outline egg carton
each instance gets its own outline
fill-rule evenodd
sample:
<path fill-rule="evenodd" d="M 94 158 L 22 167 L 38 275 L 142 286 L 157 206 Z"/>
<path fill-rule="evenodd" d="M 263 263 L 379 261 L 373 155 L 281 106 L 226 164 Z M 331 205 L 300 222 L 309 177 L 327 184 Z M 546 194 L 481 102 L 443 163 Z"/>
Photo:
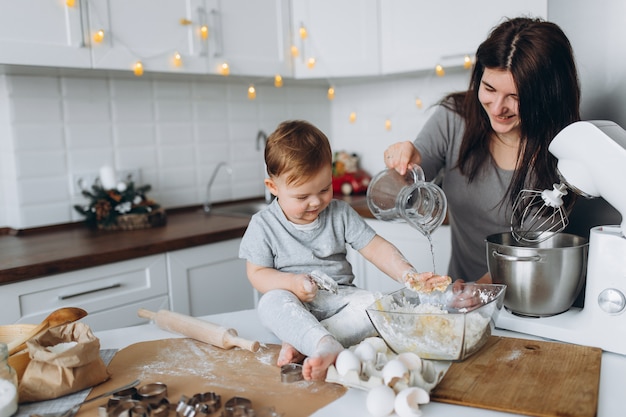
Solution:
<path fill-rule="evenodd" d="M 359 344 L 346 349 L 347 353 L 341 353 L 335 365 L 331 365 L 327 372 L 326 381 L 339 384 L 348 387 L 368 391 L 376 387 L 383 385 L 391 386 L 394 390 L 399 391 L 407 387 L 416 387 L 424 389 L 428 394 L 439 383 L 445 374 L 443 370 L 437 370 L 432 362 L 424 360 L 414 353 L 395 354 L 389 350 L 380 338 L 368 338 Z M 375 356 L 358 354 L 365 342 L 372 345 L 375 351 Z M 345 366 L 345 362 L 352 362 L 352 365 Z M 355 362 L 356 357 L 359 362 L 358 367 Z"/>

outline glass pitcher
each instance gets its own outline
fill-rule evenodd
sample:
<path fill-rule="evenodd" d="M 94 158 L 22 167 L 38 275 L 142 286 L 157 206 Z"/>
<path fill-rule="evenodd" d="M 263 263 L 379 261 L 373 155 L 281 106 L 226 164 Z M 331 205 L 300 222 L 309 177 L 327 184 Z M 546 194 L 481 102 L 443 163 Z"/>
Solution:
<path fill-rule="evenodd" d="M 377 174 L 371 181 L 368 188 L 366 197 L 368 206 L 373 215 L 380 220 L 394 222 L 407 222 L 427 237 L 441 225 L 446 215 L 447 205 L 447 200 L 442 189 L 434 183 L 426 182 L 423 170 L 417 165 L 413 165 L 403 176 L 393 169 L 387 169 Z"/>

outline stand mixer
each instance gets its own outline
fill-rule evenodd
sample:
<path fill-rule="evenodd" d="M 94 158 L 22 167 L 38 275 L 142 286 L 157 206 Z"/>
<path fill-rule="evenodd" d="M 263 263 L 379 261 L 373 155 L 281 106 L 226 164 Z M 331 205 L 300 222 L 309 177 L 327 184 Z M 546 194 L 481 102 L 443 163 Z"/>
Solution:
<path fill-rule="evenodd" d="M 520 317 L 502 309 L 495 327 L 566 342 L 598 347 L 606 351 L 626 355 L 626 185 L 626 131 L 611 121 L 585 121 L 571 124 L 557 134 L 548 149 L 558 160 L 557 168 L 563 184 L 576 193 L 589 198 L 602 197 L 622 215 L 621 225 L 596 226 L 590 232 L 584 308 L 572 307 L 566 312 L 548 317 Z"/>

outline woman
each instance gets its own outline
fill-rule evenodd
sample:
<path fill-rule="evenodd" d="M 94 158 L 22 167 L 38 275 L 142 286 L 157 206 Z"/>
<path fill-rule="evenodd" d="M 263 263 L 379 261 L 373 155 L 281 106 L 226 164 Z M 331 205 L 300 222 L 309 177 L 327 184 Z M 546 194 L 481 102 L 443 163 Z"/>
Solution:
<path fill-rule="evenodd" d="M 563 31 L 553 23 L 531 18 L 514 18 L 505 21 L 493 29 L 488 38 L 479 46 L 468 91 L 450 94 L 443 99 L 414 142 L 403 142 L 392 145 L 385 151 L 385 164 L 403 174 L 411 163 L 420 165 L 430 180 L 443 170 L 442 186 L 447 195 L 452 238 L 452 254 L 448 274 L 454 278 L 470 281 L 490 282 L 486 260 L 484 239 L 489 235 L 510 230 L 513 203 L 521 189 L 551 189 L 553 183 L 558 182 L 556 159 L 548 152 L 548 145 L 557 133 L 567 125 L 579 120 L 580 87 L 571 45 Z"/>

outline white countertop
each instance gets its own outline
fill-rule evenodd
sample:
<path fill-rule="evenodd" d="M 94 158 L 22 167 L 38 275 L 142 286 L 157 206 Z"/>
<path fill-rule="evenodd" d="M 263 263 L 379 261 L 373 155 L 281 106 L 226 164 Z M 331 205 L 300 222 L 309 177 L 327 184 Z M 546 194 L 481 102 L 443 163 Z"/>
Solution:
<path fill-rule="evenodd" d="M 602 356 L 599 403 L 597 417 L 615 417 L 623 415 L 624 388 L 626 376 L 626 356 L 605 352 Z M 102 349 L 120 349 L 132 344 L 144 341 L 163 339 L 181 336 L 159 329 L 154 323 L 137 326 L 98 332 L 94 333 L 100 340 Z M 264 343 L 280 343 L 278 339 L 262 327 L 254 310 L 246 310 L 237 312 L 206 316 L 200 318 L 223 326 L 235 328 L 242 337 Z M 367 392 L 350 388 L 345 395 L 317 412 L 312 416 L 319 417 L 354 416 L 364 417 L 369 415 L 365 406 Z M 433 402 L 422 407 L 423 417 L 436 416 L 489 417 L 514 416 L 514 414 L 493 411 L 482 409 Z M 509 336 L 533 339 L 529 336 L 505 331 L 496 330 L 493 334 L 501 336 Z"/>

